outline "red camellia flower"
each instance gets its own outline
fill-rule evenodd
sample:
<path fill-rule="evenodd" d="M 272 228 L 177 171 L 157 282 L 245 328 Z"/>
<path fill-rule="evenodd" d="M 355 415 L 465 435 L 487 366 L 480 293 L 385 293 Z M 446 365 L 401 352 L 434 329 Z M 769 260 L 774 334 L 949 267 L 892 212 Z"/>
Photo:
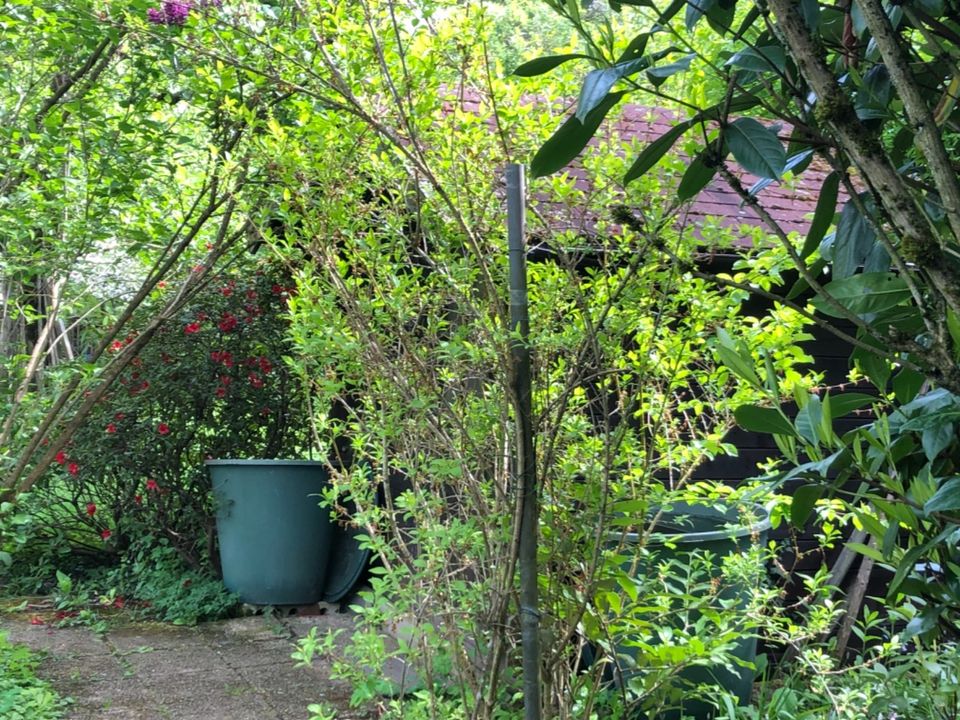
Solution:
<path fill-rule="evenodd" d="M 236 328 L 238 321 L 236 317 L 228 312 L 223 314 L 222 318 L 218 325 L 221 331 L 225 333 L 230 332 Z"/>
<path fill-rule="evenodd" d="M 55 456 L 55 460 L 58 464 L 63 465 L 66 463 L 67 459 L 65 452 L 61 450 L 57 452 Z"/>
<path fill-rule="evenodd" d="M 68 471 L 70 475 L 75 476 L 79 473 L 79 467 L 77 463 L 71 462 L 68 466 Z"/>
<path fill-rule="evenodd" d="M 201 328 L 200 322 L 193 322 L 186 325 L 185 324 L 184 331 L 185 334 L 193 334 L 199 332 Z"/>
<path fill-rule="evenodd" d="M 109 423 L 106 427 L 105 429 L 108 434 L 111 434 L 116 433 L 117 429 L 116 425 L 113 423 Z"/>
<path fill-rule="evenodd" d="M 123 342 L 116 340 L 110 344 L 110 349 L 115 352 L 121 350 L 123 347 Z"/>
<path fill-rule="evenodd" d="M 226 393 L 226 388 L 225 388 L 221 386 L 216 389 L 215 394 L 216 398 L 221 398 L 225 397 Z"/>
<path fill-rule="evenodd" d="M 101 537 L 104 541 L 105 540 L 109 539 L 112 535 L 112 531 L 108 529 L 104 529 L 101 533 Z"/>
<path fill-rule="evenodd" d="M 30 624 L 33 625 L 41 625 L 45 624 L 44 620 L 38 616 L 33 616 L 30 620 Z"/>
<path fill-rule="evenodd" d="M 125 414 L 121 412 L 119 412 L 115 414 L 115 420 L 120 421 L 124 420 L 125 418 Z"/>
<path fill-rule="evenodd" d="M 248 289 L 245 294 L 247 299 L 251 300 L 256 299 L 257 295 L 256 290 L 252 289 Z"/>
<path fill-rule="evenodd" d="M 250 372 L 248 376 L 250 384 L 253 388 L 259 389 L 263 387 L 264 383 L 262 379 L 254 372 Z"/>
<path fill-rule="evenodd" d="M 86 514 L 91 517 L 95 515 L 97 508 L 96 504 L 91 502 L 92 503 L 87 503 L 86 508 Z"/>
<path fill-rule="evenodd" d="M 229 297 L 233 294 L 233 290 L 230 286 L 225 286 L 220 289 L 220 293 L 225 297 Z"/>
<path fill-rule="evenodd" d="M 134 496 L 134 500 L 135 504 L 140 505 L 142 504 L 142 497 L 139 493 Z"/>
<path fill-rule="evenodd" d="M 148 479 L 146 482 L 146 489 L 149 491 L 155 491 L 159 489 L 158 482 L 154 479 Z"/>
<path fill-rule="evenodd" d="M 166 435 L 170 433 L 170 427 L 166 423 L 160 422 L 157 427 L 157 432 L 161 435 Z"/>

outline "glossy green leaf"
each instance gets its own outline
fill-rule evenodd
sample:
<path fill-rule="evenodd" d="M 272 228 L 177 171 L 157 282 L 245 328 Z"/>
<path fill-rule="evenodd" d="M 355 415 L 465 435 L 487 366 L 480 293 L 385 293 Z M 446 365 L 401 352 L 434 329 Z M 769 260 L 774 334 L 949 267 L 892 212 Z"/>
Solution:
<path fill-rule="evenodd" d="M 687 0 L 686 4 L 685 25 L 688 32 L 693 30 L 695 26 L 706 13 L 717 4 L 717 0 Z"/>
<path fill-rule="evenodd" d="M 725 64 L 740 69 L 758 72 L 783 71 L 786 63 L 786 56 L 782 47 L 778 45 L 773 45 L 756 48 L 747 47 L 734 54 Z"/>
<path fill-rule="evenodd" d="M 747 348 L 733 340 L 727 331 L 720 329 L 716 333 L 719 341 L 716 349 L 722 363 L 739 377 L 745 380 L 754 387 L 761 388 L 762 384 L 756 372 L 753 360 Z"/>
<path fill-rule="evenodd" d="M 868 406 L 878 399 L 873 396 L 861 393 L 844 393 L 846 394 L 835 395 L 830 397 L 830 401 L 831 415 L 833 419 L 843 417 L 855 411 Z"/>
<path fill-rule="evenodd" d="M 848 542 L 845 546 L 856 552 L 872 559 L 878 562 L 884 562 L 884 555 L 878 549 L 862 543 L 852 542 Z"/>
<path fill-rule="evenodd" d="M 786 164 L 786 152 L 776 133 L 752 118 L 737 118 L 725 128 L 724 137 L 731 153 L 744 169 L 761 178 L 780 179 Z"/>
<path fill-rule="evenodd" d="M 618 81 L 646 67 L 650 62 L 646 57 L 634 60 L 612 66 L 591 71 L 585 78 L 581 91 L 575 116 L 580 122 L 585 122 L 589 114 L 604 102 L 609 96 L 609 92 Z"/>
<path fill-rule="evenodd" d="M 522 64 L 515 69 L 512 74 L 521 77 L 532 77 L 542 75 L 567 62 L 574 59 L 591 59 L 588 55 L 577 53 L 555 55 L 545 56 L 528 61 Z"/>
<path fill-rule="evenodd" d="M 812 513 L 816 503 L 823 496 L 824 488 L 822 485 L 805 485 L 796 489 L 793 494 L 790 507 L 791 518 L 791 522 L 796 528 L 801 528 L 805 527 Z"/>
<path fill-rule="evenodd" d="M 836 213 L 837 200 L 841 175 L 834 170 L 825 179 L 821 187 L 814 215 L 804 244 L 800 254 L 801 259 L 805 260 L 818 248 L 831 224 Z"/>
<path fill-rule="evenodd" d="M 623 63 L 629 61 L 638 59 L 643 56 L 646 46 L 651 35 L 651 32 L 642 32 L 635 36 L 621 54 L 617 60 L 617 64 Z"/>
<path fill-rule="evenodd" d="M 667 65 L 660 66 L 649 68 L 646 72 L 648 78 L 653 85 L 658 87 L 667 79 L 673 75 L 688 69 L 692 61 L 696 56 L 691 53 Z"/>
<path fill-rule="evenodd" d="M 903 367 L 893 379 L 893 388 L 895 396 L 898 402 L 903 403 L 907 403 L 913 400 L 917 395 L 926 379 L 923 374 L 911 368 Z"/>
<path fill-rule="evenodd" d="M 694 124 L 694 120 L 689 120 L 677 124 L 660 137 L 650 143 L 642 150 L 624 176 L 623 181 L 625 185 L 645 174 L 669 151 L 680 137 Z"/>
<path fill-rule="evenodd" d="M 735 420 L 740 427 L 751 432 L 756 432 L 766 434 L 776 434 L 797 437 L 797 431 L 789 421 L 779 410 L 752 405 L 740 405 L 734 412 Z"/>
<path fill-rule="evenodd" d="M 910 297 L 910 292 L 904 280 L 891 273 L 879 272 L 875 273 L 864 273 L 836 280 L 824 286 L 824 290 L 838 303 L 856 315 L 864 315 L 881 311 L 898 305 Z M 842 313 L 823 297 L 817 297 L 812 302 L 820 312 L 835 317 L 843 317 Z"/>
<path fill-rule="evenodd" d="M 928 514 L 936 512 L 952 512 L 960 509 L 960 477 L 952 477 L 943 482 L 933 496 L 924 505 L 924 512 Z"/>
<path fill-rule="evenodd" d="M 531 162 L 531 176 L 542 177 L 561 170 L 574 160 L 593 136 L 608 112 L 622 97 L 624 93 L 617 92 L 609 94 L 600 105 L 591 112 L 583 123 L 574 116 L 569 117 L 547 141 L 539 149 Z"/>
<path fill-rule="evenodd" d="M 838 222 L 830 259 L 833 263 L 833 277 L 839 280 L 851 276 L 863 265 L 874 246 L 876 239 L 875 233 L 852 201 L 848 201 L 842 210 Z"/>
<path fill-rule="evenodd" d="M 715 176 L 717 169 L 714 163 L 708 164 L 707 157 L 711 155 L 713 151 L 708 148 L 700 152 L 689 165 L 683 176 L 677 189 L 678 199 L 683 202 L 695 197 Z"/>

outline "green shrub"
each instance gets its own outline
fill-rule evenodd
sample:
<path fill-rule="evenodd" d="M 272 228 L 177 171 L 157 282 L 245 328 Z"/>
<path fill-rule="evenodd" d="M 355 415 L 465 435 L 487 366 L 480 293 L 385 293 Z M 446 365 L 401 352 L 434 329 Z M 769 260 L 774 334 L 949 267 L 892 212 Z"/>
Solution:
<path fill-rule="evenodd" d="M 285 363 L 289 283 L 278 269 L 264 266 L 213 280 L 208 290 L 166 325 L 120 377 L 116 387 L 95 410 L 64 451 L 44 483 L 36 488 L 32 512 L 48 540 L 64 540 L 88 553 L 122 555 L 146 534 L 167 538 L 192 566 L 201 567 L 213 554 L 213 505 L 204 461 L 209 458 L 242 457 L 268 458 L 301 453 L 308 433 L 301 385 Z M 132 337 L 114 343 L 118 352 Z"/>

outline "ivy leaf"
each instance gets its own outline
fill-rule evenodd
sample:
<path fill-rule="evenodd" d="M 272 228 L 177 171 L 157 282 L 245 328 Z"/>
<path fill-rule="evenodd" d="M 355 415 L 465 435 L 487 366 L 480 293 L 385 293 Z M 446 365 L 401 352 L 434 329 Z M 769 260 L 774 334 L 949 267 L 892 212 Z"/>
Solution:
<path fill-rule="evenodd" d="M 587 117 L 583 123 L 574 116 L 569 117 L 547 141 L 539 149 L 531 162 L 531 177 L 542 177 L 558 171 L 567 166 L 581 151 L 593 136 L 608 112 L 623 96 L 624 92 L 616 92 L 608 95 Z"/>
<path fill-rule="evenodd" d="M 565 54 L 545 56 L 531 60 L 522 64 L 515 69 L 512 74 L 521 77 L 535 77 L 546 73 L 562 64 L 574 59 L 591 59 L 588 55 L 576 53 Z"/>
<path fill-rule="evenodd" d="M 739 118 L 728 125 L 724 134 L 725 139 L 732 154 L 744 169 L 761 178 L 780 179 L 786 164 L 786 151 L 775 133 L 752 118 Z"/>

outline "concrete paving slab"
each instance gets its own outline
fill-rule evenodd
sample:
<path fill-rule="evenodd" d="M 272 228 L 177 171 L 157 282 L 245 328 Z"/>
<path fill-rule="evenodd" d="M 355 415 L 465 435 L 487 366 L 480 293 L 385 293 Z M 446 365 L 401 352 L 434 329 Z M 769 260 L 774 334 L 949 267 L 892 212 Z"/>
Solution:
<path fill-rule="evenodd" d="M 280 619 L 269 616 L 256 616 L 186 628 L 150 623 L 134 623 L 111 627 L 102 638 L 86 628 L 58 628 L 30 625 L 28 616 L 0 616 L 0 628 L 13 640 L 47 653 L 39 672 L 64 695 L 74 698 L 67 720 L 303 720 L 308 716 L 307 705 L 321 701 L 338 710 L 338 720 L 372 720 L 377 714 L 372 708 L 349 708 L 350 685 L 330 678 L 331 657 L 318 657 L 310 668 L 298 668 L 290 657 L 296 637 L 302 637 L 314 626 L 322 635 L 330 628 L 354 629 L 352 615 L 331 613 Z M 351 633 L 346 632 L 340 641 L 344 644 Z"/>
<path fill-rule="evenodd" d="M 3 627 L 7 632 L 9 641 L 28 645 L 33 648 L 59 655 L 68 655 L 72 657 L 81 657 L 101 655 L 106 647 L 104 639 L 85 627 L 56 627 L 50 624 L 34 625 L 27 622 L 19 622 Z"/>

